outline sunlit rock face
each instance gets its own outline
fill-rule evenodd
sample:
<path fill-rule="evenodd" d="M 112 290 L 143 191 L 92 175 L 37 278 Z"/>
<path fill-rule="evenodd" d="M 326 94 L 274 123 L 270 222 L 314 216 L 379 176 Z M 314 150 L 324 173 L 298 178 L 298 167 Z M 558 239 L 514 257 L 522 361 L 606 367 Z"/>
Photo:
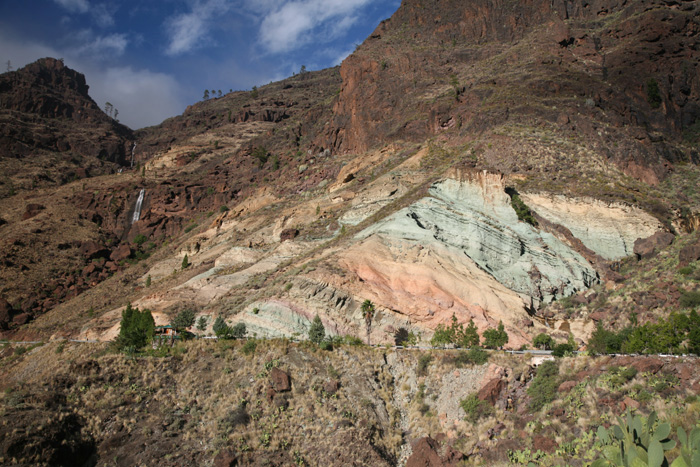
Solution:
<path fill-rule="evenodd" d="M 598 280 L 596 272 L 583 257 L 554 236 L 519 220 L 510 203 L 502 175 L 483 172 L 454 172 L 452 176 L 436 183 L 429 189 L 429 195 L 359 234 L 365 238 L 374 235 L 417 243 L 425 246 L 436 245 L 449 249 L 465 263 L 472 263 L 508 289 L 517 293 L 526 302 L 537 304 L 566 296 L 588 287 Z"/>

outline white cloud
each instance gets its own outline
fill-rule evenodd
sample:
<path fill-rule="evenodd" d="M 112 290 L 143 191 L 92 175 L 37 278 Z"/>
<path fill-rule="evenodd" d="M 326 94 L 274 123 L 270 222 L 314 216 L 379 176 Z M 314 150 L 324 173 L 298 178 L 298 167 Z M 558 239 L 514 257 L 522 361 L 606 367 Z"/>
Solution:
<path fill-rule="evenodd" d="M 232 6 L 224 0 L 207 0 L 196 2 L 189 13 L 184 13 L 167 19 L 165 23 L 166 31 L 169 37 L 169 44 L 166 50 L 166 54 L 173 56 L 182 54 L 195 49 L 201 46 L 209 40 L 209 31 L 213 19 L 227 11 Z"/>
<path fill-rule="evenodd" d="M 118 56 L 122 55 L 129 43 L 126 34 L 113 34 L 106 36 L 100 36 L 96 37 L 88 30 L 75 35 L 84 44 L 74 49 L 75 55 L 90 55 L 99 58 Z"/>
<path fill-rule="evenodd" d="M 259 6 L 253 8 L 264 15 L 259 32 L 260 42 L 267 51 L 274 54 L 290 51 L 316 40 L 321 33 L 325 38 L 332 37 L 337 37 L 345 33 L 357 19 L 355 14 L 363 7 L 369 4 L 372 0 L 294 0 L 275 5 L 271 2 L 264 2 L 268 10 L 264 10 Z"/>
<path fill-rule="evenodd" d="M 134 69 L 130 67 L 114 68 L 104 68 L 92 58 L 76 56 L 75 51 L 65 50 L 58 50 L 40 43 L 24 41 L 5 36 L 0 31 L 0 55 L 11 61 L 13 69 L 18 69 L 43 57 L 65 58 L 66 65 L 85 75 L 87 83 L 90 87 L 90 95 L 101 108 L 107 100 L 119 110 L 119 120 L 134 129 L 157 124 L 169 117 L 182 113 L 187 103 L 183 99 L 184 92 L 174 77 L 163 73 L 158 73 L 143 69 Z"/>
<path fill-rule="evenodd" d="M 58 4 L 69 11 L 75 13 L 85 13 L 91 8 L 87 0 L 53 0 Z"/>

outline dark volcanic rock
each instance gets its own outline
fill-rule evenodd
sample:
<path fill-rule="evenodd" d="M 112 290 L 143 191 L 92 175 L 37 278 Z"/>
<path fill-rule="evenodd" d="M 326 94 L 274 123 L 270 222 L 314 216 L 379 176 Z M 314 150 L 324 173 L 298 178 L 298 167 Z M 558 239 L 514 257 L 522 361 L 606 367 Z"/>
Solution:
<path fill-rule="evenodd" d="M 685 246 L 680 250 L 679 255 L 679 266 L 682 267 L 686 266 L 690 263 L 696 261 L 700 259 L 700 241 L 696 241 L 696 242 Z"/>
<path fill-rule="evenodd" d="M 464 459 L 464 455 L 450 446 L 441 447 L 438 441 L 430 437 L 424 437 L 416 441 L 413 445 L 412 453 L 406 463 L 406 467 L 446 467 L 457 466 Z M 441 456 L 440 451 L 445 451 Z"/>
<path fill-rule="evenodd" d="M 280 241 L 283 242 L 287 240 L 292 240 L 298 236 L 299 234 L 299 230 L 297 229 L 292 228 L 290 229 L 286 229 L 281 232 L 280 237 Z"/>
<path fill-rule="evenodd" d="M 675 238 L 673 234 L 664 231 L 660 231 L 645 239 L 637 239 L 634 244 L 634 254 L 636 254 L 638 259 L 643 259 L 650 258 L 656 255 L 658 251 L 670 245 Z"/>
<path fill-rule="evenodd" d="M 102 257 L 106 257 L 110 253 L 108 249 L 102 245 L 96 242 L 92 241 L 86 241 L 81 244 L 80 249 L 80 254 L 84 257 L 88 259 L 94 259 Z"/>
<path fill-rule="evenodd" d="M 129 245 L 125 244 L 122 244 L 114 250 L 109 256 L 110 260 L 116 263 L 127 259 L 132 255 L 132 251 Z"/>

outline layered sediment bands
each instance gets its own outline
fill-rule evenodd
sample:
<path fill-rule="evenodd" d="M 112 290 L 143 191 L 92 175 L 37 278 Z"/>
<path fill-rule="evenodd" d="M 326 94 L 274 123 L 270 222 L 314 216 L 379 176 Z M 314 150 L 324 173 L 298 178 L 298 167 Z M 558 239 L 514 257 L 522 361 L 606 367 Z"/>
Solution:
<path fill-rule="evenodd" d="M 563 297 L 589 287 L 598 280 L 596 272 L 584 258 L 551 234 L 542 232 L 518 219 L 506 193 L 503 176 L 484 172 L 462 172 L 434 184 L 429 191 L 430 195 L 362 232 L 359 237 L 379 236 L 389 241 L 398 240 L 424 246 L 439 246 L 452 252 L 451 259 L 481 270 L 505 287 L 521 296 L 528 305 Z M 468 299 L 466 303 L 475 303 Z"/>
<path fill-rule="evenodd" d="M 646 238 L 661 230 L 663 226 L 656 218 L 638 208 L 617 203 L 612 204 L 592 199 L 574 199 L 559 195 L 531 194 L 522 194 L 521 197 L 525 203 L 539 215 L 551 222 L 564 226 L 588 248 L 608 260 L 613 260 L 632 255 L 634 243 L 638 238 Z"/>

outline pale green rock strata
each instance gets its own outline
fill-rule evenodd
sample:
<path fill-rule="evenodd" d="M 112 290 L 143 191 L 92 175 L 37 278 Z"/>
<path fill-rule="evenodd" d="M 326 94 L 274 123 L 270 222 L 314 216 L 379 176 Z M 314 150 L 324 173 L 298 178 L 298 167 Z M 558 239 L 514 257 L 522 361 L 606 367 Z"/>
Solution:
<path fill-rule="evenodd" d="M 407 207 L 359 233 L 357 238 L 366 238 L 372 235 L 398 238 L 426 245 L 437 243 L 455 248 L 506 287 L 516 292 L 533 305 L 570 295 L 578 291 L 589 287 L 598 281 L 596 272 L 583 257 L 551 234 L 540 231 L 530 225 L 520 221 L 510 204 L 510 198 L 505 192 L 501 175 L 483 173 L 469 175 L 463 180 L 447 179 L 435 183 L 429 190 L 430 195 Z"/>

